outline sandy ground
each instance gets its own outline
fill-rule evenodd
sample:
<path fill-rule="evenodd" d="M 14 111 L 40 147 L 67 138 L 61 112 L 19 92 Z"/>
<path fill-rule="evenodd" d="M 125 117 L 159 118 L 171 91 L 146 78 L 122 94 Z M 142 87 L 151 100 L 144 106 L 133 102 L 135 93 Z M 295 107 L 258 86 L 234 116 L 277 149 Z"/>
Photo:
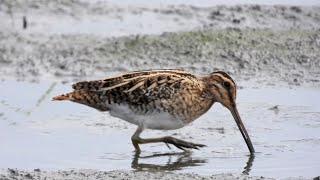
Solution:
<path fill-rule="evenodd" d="M 200 74 L 207 73 L 220 69 L 224 70 L 234 76 L 242 85 L 251 86 L 258 83 L 262 85 L 309 85 L 320 86 L 319 60 L 320 52 L 316 50 L 320 48 L 320 31 L 302 30 L 273 32 L 269 30 L 254 30 L 226 29 L 224 30 L 212 30 L 177 33 L 168 33 L 158 36 L 150 35 L 122 37 L 113 39 L 94 37 L 87 35 L 68 36 L 62 35 L 41 36 L 36 38 L 32 35 L 8 32 L 0 32 L 2 51 L 0 62 L 1 63 L 0 72 L 2 78 L 13 77 L 20 79 L 56 79 L 73 81 L 82 79 L 96 79 L 111 74 L 115 74 L 126 71 L 163 68 L 180 68 Z"/>
<path fill-rule="evenodd" d="M 272 178 L 260 177 L 250 177 L 245 175 L 239 176 L 234 175 L 230 174 L 223 174 L 208 176 L 202 176 L 195 174 L 187 174 L 155 172 L 149 172 L 143 171 L 139 172 L 115 171 L 110 171 L 106 172 L 100 171 L 90 171 L 84 170 L 72 171 L 74 170 L 68 171 L 43 171 L 36 169 L 33 171 L 22 171 L 12 169 L 8 169 L 7 175 L 0 175 L 0 180 L 17 180 L 36 179 L 59 180 L 71 179 L 76 180 L 80 180 L 84 179 L 89 180 L 115 179 L 127 180 L 128 179 L 159 179 L 170 180 L 174 179 L 178 180 L 180 179 L 191 180 L 195 179 L 210 180 L 221 180 L 219 179 L 230 180 L 238 179 L 241 180 L 272 180 Z M 285 178 L 288 180 L 299 180 L 304 179 L 300 177 L 298 178 Z"/>
<path fill-rule="evenodd" d="M 253 179 L 260 180 L 268 180 L 271 178 L 259 177 L 254 177 L 252 178 L 244 175 L 239 177 L 235 176 L 231 174 L 226 174 L 207 176 L 201 176 L 194 174 L 188 174 L 166 173 L 153 172 L 139 171 L 135 172 L 115 171 L 106 172 L 96 171 L 63 171 L 51 172 L 43 171 L 36 169 L 33 171 L 21 171 L 12 169 L 8 169 L 8 175 L 6 176 L 0 175 L 0 178 L 21 180 L 26 179 L 43 179 L 43 177 L 50 177 L 46 179 L 53 179 L 57 180 L 70 179 L 78 180 L 83 179 L 91 180 L 98 179 L 96 180 L 105 179 L 124 179 L 122 180 L 129 179 L 167 179 L 165 180 L 180 179 L 190 180 L 195 179 L 207 179 L 218 180 L 222 179 L 229 180 L 237 179 L 242 180 Z"/>
<path fill-rule="evenodd" d="M 4 80 L 9 79 L 38 81 L 47 79 L 65 82 L 72 82 L 77 80 L 94 79 L 117 73 L 134 70 L 166 68 L 180 68 L 200 74 L 207 73 L 217 70 L 223 70 L 231 74 L 242 87 L 280 86 L 289 87 L 301 86 L 306 87 L 320 87 L 320 7 L 274 6 L 246 5 L 232 6 L 198 7 L 183 5 L 157 7 L 123 6 L 103 2 L 89 3 L 82 1 L 21 1 L 2 0 L 0 4 L 0 77 Z M 238 176 L 227 174 L 208 176 L 202 176 L 190 174 L 120 171 L 105 172 L 95 171 L 46 171 L 38 170 L 32 171 L 10 170 L 0 175 L 0 179 L 114 179 L 152 179 L 156 178 L 167 179 L 175 178 L 180 179 L 269 179 L 265 177 L 249 177 L 244 175 Z M 22 29 L 22 16 L 27 17 L 28 25 L 27 30 Z"/>

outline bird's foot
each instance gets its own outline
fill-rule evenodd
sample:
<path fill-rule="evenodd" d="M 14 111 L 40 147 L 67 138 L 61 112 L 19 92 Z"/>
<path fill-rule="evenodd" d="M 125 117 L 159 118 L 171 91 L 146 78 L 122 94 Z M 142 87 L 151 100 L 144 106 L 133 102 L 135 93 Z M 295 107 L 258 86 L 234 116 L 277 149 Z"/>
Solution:
<path fill-rule="evenodd" d="M 175 137 L 167 136 L 169 137 L 164 137 L 164 141 L 163 142 L 167 145 L 169 149 L 171 149 L 169 145 L 167 144 L 171 144 L 175 146 L 180 149 L 185 151 L 186 149 L 184 148 L 200 149 L 198 148 L 204 147 L 207 145 L 193 143 L 191 142 L 187 142 L 179 139 L 173 138 Z"/>

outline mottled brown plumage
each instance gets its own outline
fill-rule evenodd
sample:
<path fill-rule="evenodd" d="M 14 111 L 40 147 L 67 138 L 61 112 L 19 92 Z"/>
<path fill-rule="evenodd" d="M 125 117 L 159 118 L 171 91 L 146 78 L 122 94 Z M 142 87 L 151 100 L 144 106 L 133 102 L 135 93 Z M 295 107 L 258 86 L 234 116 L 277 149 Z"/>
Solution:
<path fill-rule="evenodd" d="M 145 128 L 156 129 L 163 129 L 167 130 L 180 128 L 188 124 L 207 112 L 214 102 L 220 102 L 232 112 L 251 152 L 254 152 L 250 139 L 241 121 L 237 111 L 235 102 L 236 96 L 236 84 L 228 74 L 220 71 L 212 73 L 206 76 L 198 77 L 189 72 L 181 70 L 167 70 L 153 70 L 132 72 L 101 80 L 79 82 L 72 85 L 74 91 L 67 94 L 58 96 L 53 98 L 55 100 L 68 100 L 87 105 L 101 111 L 109 111 L 111 115 L 122 119 L 134 124 L 138 125 L 138 129 L 132 137 L 133 143 L 137 151 L 140 151 L 138 144 L 157 142 L 163 142 L 173 144 L 179 148 L 197 148 L 205 145 L 191 143 L 169 137 L 150 139 L 143 139 L 138 136 Z"/>

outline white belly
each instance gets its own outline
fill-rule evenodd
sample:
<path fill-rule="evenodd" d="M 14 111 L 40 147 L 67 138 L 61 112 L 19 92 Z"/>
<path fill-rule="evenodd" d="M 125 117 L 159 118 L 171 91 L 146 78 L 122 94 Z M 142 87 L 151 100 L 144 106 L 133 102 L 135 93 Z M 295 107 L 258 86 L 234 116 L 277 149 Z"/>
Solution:
<path fill-rule="evenodd" d="M 147 129 L 155 129 L 164 130 L 177 129 L 185 126 L 186 124 L 180 119 L 166 112 L 156 112 L 144 114 L 138 114 L 129 109 L 127 105 L 112 105 L 112 107 L 109 107 L 109 112 L 111 116 L 117 117 L 126 121 L 130 123 L 135 124 L 139 126 L 142 126 Z"/>

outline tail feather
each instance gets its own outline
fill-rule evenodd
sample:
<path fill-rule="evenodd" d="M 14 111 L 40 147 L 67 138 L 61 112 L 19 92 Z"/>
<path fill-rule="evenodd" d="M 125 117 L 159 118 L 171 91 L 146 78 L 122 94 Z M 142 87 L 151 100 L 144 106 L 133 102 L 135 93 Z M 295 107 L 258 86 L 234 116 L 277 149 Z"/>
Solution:
<path fill-rule="evenodd" d="M 75 90 L 75 91 L 68 93 L 53 97 L 52 100 L 63 100 L 80 101 L 85 100 L 88 96 L 89 98 L 91 94 L 92 97 L 92 93 L 89 91 L 79 90 Z"/>
<path fill-rule="evenodd" d="M 57 100 L 68 100 L 82 104 L 92 107 L 101 111 L 107 111 L 108 109 L 103 102 L 105 101 L 101 100 L 99 94 L 98 94 L 95 92 L 92 91 L 78 90 L 73 91 L 73 92 L 57 96 L 52 98 L 52 100 L 56 101 Z"/>
<path fill-rule="evenodd" d="M 53 101 L 60 100 L 71 100 L 72 94 L 70 93 L 66 94 L 65 94 L 53 97 L 52 99 Z"/>

